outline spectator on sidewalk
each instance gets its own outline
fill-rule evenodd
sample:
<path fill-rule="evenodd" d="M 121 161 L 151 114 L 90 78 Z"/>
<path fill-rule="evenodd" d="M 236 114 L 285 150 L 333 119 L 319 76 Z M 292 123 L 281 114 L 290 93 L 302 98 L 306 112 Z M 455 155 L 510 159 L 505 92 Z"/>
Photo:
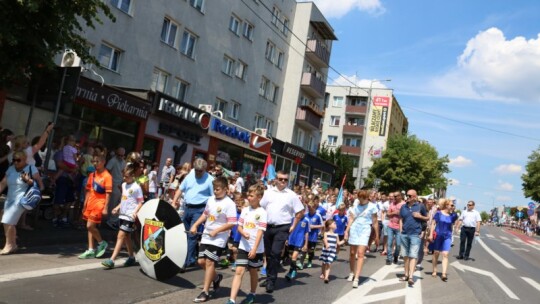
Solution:
<path fill-rule="evenodd" d="M 24 194 L 30 185 L 31 185 L 37 180 L 39 173 L 34 165 L 28 165 L 26 159 L 27 155 L 24 151 L 20 150 L 14 152 L 12 157 L 13 164 L 8 168 L 4 177 L 0 183 L 0 194 L 7 186 L 8 190 L 7 195 L 4 205 L 4 211 L 2 216 L 2 220 L 6 241 L 4 248 L 0 252 L 1 256 L 14 253 L 18 250 L 17 244 L 16 225 L 25 210 L 18 202 Z"/>
<path fill-rule="evenodd" d="M 152 199 L 157 198 L 158 188 L 159 182 L 158 184 L 157 173 L 159 167 L 159 163 L 153 163 L 151 169 L 148 174 L 149 186 L 149 199 Z"/>
<path fill-rule="evenodd" d="M 170 186 L 170 185 L 173 181 L 176 173 L 174 166 L 172 166 L 172 158 L 167 158 L 164 166 L 161 173 L 160 184 L 161 195 L 161 199 L 166 200 L 169 198 L 168 194 L 168 190 Z"/>
<path fill-rule="evenodd" d="M 55 184 L 56 184 L 53 202 L 54 217 L 52 222 L 54 227 L 68 227 L 68 213 L 70 205 L 75 202 L 74 189 L 74 182 L 64 161 L 63 146 L 65 142 L 65 136 L 61 141 L 59 149 L 54 153 L 53 158 L 57 169 L 59 173 L 57 176 Z"/>
<path fill-rule="evenodd" d="M 236 171 L 235 174 L 235 192 L 237 192 L 242 193 L 245 185 L 244 179 L 241 177 L 240 172 Z"/>
<path fill-rule="evenodd" d="M 471 200 L 467 204 L 467 210 L 463 211 L 459 217 L 456 229 L 457 231 L 461 226 L 459 255 L 458 255 L 457 259 L 463 259 L 468 260 L 470 256 L 470 252 L 472 247 L 473 238 L 480 235 L 480 229 L 481 217 L 478 211 L 474 210 L 475 202 Z"/>
<path fill-rule="evenodd" d="M 107 214 L 109 215 L 106 223 L 111 229 L 118 230 L 118 217 L 112 214 L 112 210 L 120 203 L 121 193 L 121 185 L 123 181 L 123 171 L 126 165 L 125 156 L 125 148 L 120 147 L 115 150 L 114 156 L 107 163 L 106 168 L 112 177 L 112 192 L 109 198 Z"/>

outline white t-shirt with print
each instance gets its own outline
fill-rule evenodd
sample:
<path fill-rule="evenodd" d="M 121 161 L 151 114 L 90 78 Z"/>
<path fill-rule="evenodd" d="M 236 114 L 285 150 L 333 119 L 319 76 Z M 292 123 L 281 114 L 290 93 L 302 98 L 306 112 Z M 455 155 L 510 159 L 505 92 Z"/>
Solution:
<path fill-rule="evenodd" d="M 211 196 L 208 200 L 203 214 L 206 215 L 205 227 L 202 238 L 201 244 L 207 244 L 216 246 L 222 248 L 226 246 L 228 238 L 230 234 L 230 230 L 224 231 L 219 233 L 214 237 L 210 237 L 208 234 L 218 228 L 226 224 L 237 224 L 236 204 L 227 196 L 221 199 L 216 200 L 215 196 Z"/>
<path fill-rule="evenodd" d="M 122 193 L 120 207 L 119 218 L 125 220 L 135 222 L 135 220 L 132 216 L 136 209 L 138 204 L 144 202 L 143 192 L 140 186 L 135 182 L 128 184 L 124 182 L 122 185 Z"/>
<path fill-rule="evenodd" d="M 249 240 L 247 240 L 242 236 L 240 241 L 239 248 L 245 251 L 249 252 L 255 245 L 257 234 L 259 230 L 265 231 L 267 226 L 267 213 L 265 209 L 261 207 L 254 209 L 251 207 L 247 207 L 242 210 L 238 223 L 239 226 L 242 226 L 244 231 L 249 233 Z M 264 243 L 262 238 L 257 248 L 256 253 L 264 253 Z"/>

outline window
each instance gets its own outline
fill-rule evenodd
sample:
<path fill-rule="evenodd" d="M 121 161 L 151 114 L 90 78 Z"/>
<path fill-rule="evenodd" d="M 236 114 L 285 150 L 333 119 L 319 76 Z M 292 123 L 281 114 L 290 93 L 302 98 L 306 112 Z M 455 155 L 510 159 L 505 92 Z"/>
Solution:
<path fill-rule="evenodd" d="M 235 35 L 239 36 L 240 28 L 241 21 L 235 16 L 233 14 L 230 19 L 229 28 Z"/>
<path fill-rule="evenodd" d="M 130 13 L 131 1 L 132 0 L 111 0 L 110 3 L 115 7 L 128 14 Z"/>
<path fill-rule="evenodd" d="M 181 47 L 181 53 L 191 58 L 195 57 L 194 56 L 194 50 L 197 38 L 195 35 L 190 32 L 186 31 L 184 31 L 183 36 Z"/>
<path fill-rule="evenodd" d="M 257 128 L 264 128 L 265 124 L 265 121 L 263 116 L 258 114 L 256 114 L 254 120 L 254 129 Z"/>
<path fill-rule="evenodd" d="M 278 22 L 278 21 L 280 18 L 280 11 L 277 7 L 273 7 L 272 18 L 271 23 L 277 26 Z"/>
<path fill-rule="evenodd" d="M 189 0 L 190 5 L 196 9 L 201 12 L 203 12 L 203 10 L 204 0 Z"/>
<path fill-rule="evenodd" d="M 267 42 L 265 56 L 265 58 L 272 62 L 274 62 L 275 45 L 272 42 L 268 41 Z"/>
<path fill-rule="evenodd" d="M 267 97 L 266 96 L 268 90 L 269 84 L 270 83 L 268 79 L 263 76 L 261 80 L 259 91 L 259 95 L 263 97 Z"/>
<path fill-rule="evenodd" d="M 238 61 L 236 65 L 236 69 L 235 73 L 236 77 L 241 78 L 239 79 L 245 80 L 245 78 L 247 70 L 247 64 L 241 61 Z"/>
<path fill-rule="evenodd" d="M 268 94 L 267 98 L 269 101 L 276 102 L 277 97 L 279 92 L 279 87 L 273 83 L 270 85 L 270 89 L 268 90 Z"/>
<path fill-rule="evenodd" d="M 267 129 L 267 136 L 270 136 L 272 133 L 273 125 L 273 121 L 269 119 L 266 119 L 266 124 L 265 128 Z"/>
<path fill-rule="evenodd" d="M 165 92 L 167 87 L 167 83 L 170 75 L 167 73 L 158 69 L 154 69 L 151 87 L 152 90 L 161 92 Z"/>
<path fill-rule="evenodd" d="M 361 147 L 361 143 L 362 139 L 361 137 L 359 138 L 345 138 L 345 146 L 356 147 Z"/>
<path fill-rule="evenodd" d="M 161 36 L 161 40 L 171 46 L 175 47 L 176 34 L 177 32 L 178 25 L 166 17 L 163 22 Z"/>
<path fill-rule="evenodd" d="M 216 99 L 216 102 L 215 102 L 213 111 L 221 111 L 222 113 L 226 113 L 227 103 L 226 101 L 220 99 Z"/>
<path fill-rule="evenodd" d="M 344 99 L 342 96 L 334 96 L 333 99 L 333 107 L 343 107 L 343 103 Z"/>
<path fill-rule="evenodd" d="M 245 22 L 244 20 L 243 30 L 243 34 L 248 40 L 252 41 L 253 39 L 254 26 L 248 22 Z"/>
<path fill-rule="evenodd" d="M 100 66 L 111 70 L 114 71 L 118 72 L 120 59 L 121 51 L 113 47 L 106 44 L 102 44 L 100 48 L 98 59 Z"/>
<path fill-rule="evenodd" d="M 283 23 L 283 27 L 282 31 L 285 36 L 287 36 L 289 32 L 289 23 L 290 23 L 288 19 L 286 18 L 284 18 Z"/>
<path fill-rule="evenodd" d="M 277 58 L 276 65 L 279 69 L 282 69 L 283 65 L 284 57 L 285 55 L 283 51 L 279 50 L 278 49 L 278 54 Z"/>
<path fill-rule="evenodd" d="M 231 105 L 229 115 L 230 118 L 237 120 L 239 115 L 240 109 L 240 104 L 235 102 L 232 102 Z"/>
<path fill-rule="evenodd" d="M 304 146 L 305 132 L 301 129 L 297 129 L 297 136 L 296 145 L 302 147 Z"/>
<path fill-rule="evenodd" d="M 356 98 L 351 98 L 350 102 L 351 106 L 367 106 L 367 97 L 354 97 Z"/>
<path fill-rule="evenodd" d="M 336 136 L 328 136 L 328 146 L 335 146 L 337 145 L 337 141 L 338 137 Z"/>
<path fill-rule="evenodd" d="M 222 64 L 222 72 L 230 76 L 234 75 L 233 74 L 235 61 L 227 56 L 224 56 Z"/>
<path fill-rule="evenodd" d="M 331 116 L 330 126 L 339 126 L 340 124 L 340 116 Z"/>
<path fill-rule="evenodd" d="M 313 152 L 314 148 L 314 137 L 311 135 L 310 134 L 308 141 L 308 147 L 307 147 L 310 152 Z"/>
<path fill-rule="evenodd" d="M 187 92 L 189 85 L 188 83 L 180 79 L 176 78 L 175 81 L 173 89 L 173 97 L 174 97 L 181 101 L 185 101 L 186 99 Z"/>
<path fill-rule="evenodd" d="M 363 117 L 359 117 L 361 118 L 349 118 L 347 121 L 347 125 L 359 126 L 363 126 L 364 124 L 365 118 Z"/>

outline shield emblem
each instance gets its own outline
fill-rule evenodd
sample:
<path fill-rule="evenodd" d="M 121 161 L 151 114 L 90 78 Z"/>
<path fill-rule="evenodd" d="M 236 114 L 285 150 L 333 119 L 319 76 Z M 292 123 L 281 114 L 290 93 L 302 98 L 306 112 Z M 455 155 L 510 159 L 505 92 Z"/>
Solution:
<path fill-rule="evenodd" d="M 165 239 L 164 223 L 160 221 L 150 220 L 152 219 L 146 219 L 144 224 L 143 231 L 143 249 L 146 255 L 150 260 L 155 261 L 159 260 L 164 253 L 165 249 L 164 247 Z"/>

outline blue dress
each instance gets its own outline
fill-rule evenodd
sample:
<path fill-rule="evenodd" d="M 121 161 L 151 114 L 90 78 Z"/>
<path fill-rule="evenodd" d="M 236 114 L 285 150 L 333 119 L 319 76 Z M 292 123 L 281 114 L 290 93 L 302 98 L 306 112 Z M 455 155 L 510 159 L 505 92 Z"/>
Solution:
<path fill-rule="evenodd" d="M 436 227 L 435 230 L 437 234 L 436 238 L 433 244 L 433 250 L 438 251 L 446 251 L 446 252 L 450 251 L 452 239 L 452 227 L 455 221 L 455 217 L 451 215 L 446 215 L 439 211 L 434 215 L 433 219 L 436 223 Z"/>
<path fill-rule="evenodd" d="M 32 175 L 33 174 L 39 171 L 37 169 L 34 165 L 27 165 L 18 173 L 14 166 L 10 166 L 6 172 L 6 176 L 5 176 L 7 183 L 8 191 L 4 206 L 4 211 L 1 223 L 11 225 L 16 225 L 24 211 L 24 208 L 18 204 L 18 202 L 27 190 L 28 186 L 27 184 L 23 182 L 20 176 L 22 172 L 29 173 L 31 168 Z"/>
<path fill-rule="evenodd" d="M 375 204 L 370 202 L 362 206 L 360 204 L 350 209 L 350 215 L 349 220 L 353 221 L 349 233 L 349 238 L 348 242 L 350 245 L 363 246 L 367 246 L 369 238 L 371 233 L 372 215 L 377 213 L 377 208 Z"/>

